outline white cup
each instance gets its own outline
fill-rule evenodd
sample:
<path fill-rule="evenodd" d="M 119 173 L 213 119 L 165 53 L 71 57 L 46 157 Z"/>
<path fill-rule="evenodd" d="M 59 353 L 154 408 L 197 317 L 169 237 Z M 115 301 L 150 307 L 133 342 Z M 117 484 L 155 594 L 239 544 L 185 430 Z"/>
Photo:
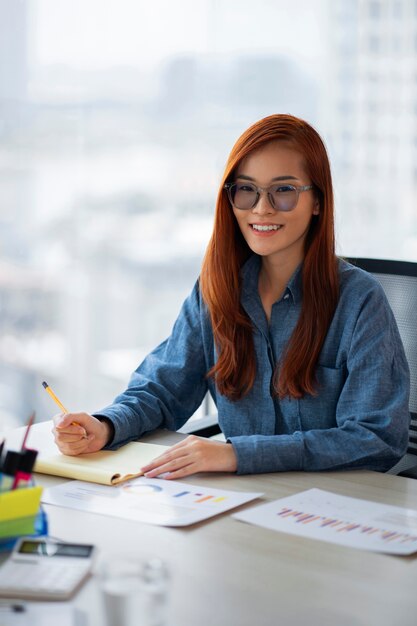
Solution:
<path fill-rule="evenodd" d="M 99 574 L 106 621 L 106 626 L 166 626 L 168 591 L 168 572 L 164 563 L 158 559 L 153 559 L 146 561 L 136 560 L 130 557 L 116 557 L 107 559 L 102 565 Z"/>

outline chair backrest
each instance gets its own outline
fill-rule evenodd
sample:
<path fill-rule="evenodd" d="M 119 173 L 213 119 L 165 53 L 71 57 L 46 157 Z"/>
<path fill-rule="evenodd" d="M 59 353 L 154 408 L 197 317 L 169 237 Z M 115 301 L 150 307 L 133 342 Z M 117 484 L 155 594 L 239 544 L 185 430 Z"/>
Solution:
<path fill-rule="evenodd" d="M 394 314 L 403 343 L 410 370 L 411 380 L 410 407 L 411 420 L 408 452 L 417 456 L 417 263 L 399 261 L 362 258 L 346 258 L 347 261 L 372 274 L 381 283 Z"/>

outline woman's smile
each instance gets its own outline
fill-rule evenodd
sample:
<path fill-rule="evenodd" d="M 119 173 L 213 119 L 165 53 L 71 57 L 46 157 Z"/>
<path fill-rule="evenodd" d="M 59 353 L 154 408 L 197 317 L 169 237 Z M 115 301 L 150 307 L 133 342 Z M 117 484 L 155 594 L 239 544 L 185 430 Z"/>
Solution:
<path fill-rule="evenodd" d="M 280 230 L 284 228 L 284 224 L 271 224 L 257 223 L 248 224 L 252 232 L 257 236 L 265 237 L 269 236 L 273 236 L 275 234 Z"/>

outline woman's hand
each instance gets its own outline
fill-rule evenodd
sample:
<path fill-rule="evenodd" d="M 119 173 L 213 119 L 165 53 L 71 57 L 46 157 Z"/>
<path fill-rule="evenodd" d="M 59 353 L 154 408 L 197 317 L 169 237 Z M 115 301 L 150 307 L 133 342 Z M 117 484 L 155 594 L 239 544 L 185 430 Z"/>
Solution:
<path fill-rule="evenodd" d="M 178 479 L 199 472 L 208 472 L 212 471 L 225 472 L 235 472 L 237 469 L 237 461 L 233 445 L 192 435 L 179 443 L 173 446 L 166 452 L 152 461 L 152 462 L 141 468 L 146 477 L 153 478 L 164 473 L 164 478 L 171 479 Z"/>
<path fill-rule="evenodd" d="M 110 427 L 107 423 L 96 418 L 86 413 L 70 413 L 56 415 L 53 419 L 54 423 L 54 427 L 52 431 L 55 437 L 55 442 L 62 453 L 66 455 L 76 455 L 95 452 L 104 447 L 109 440 L 111 434 Z"/>

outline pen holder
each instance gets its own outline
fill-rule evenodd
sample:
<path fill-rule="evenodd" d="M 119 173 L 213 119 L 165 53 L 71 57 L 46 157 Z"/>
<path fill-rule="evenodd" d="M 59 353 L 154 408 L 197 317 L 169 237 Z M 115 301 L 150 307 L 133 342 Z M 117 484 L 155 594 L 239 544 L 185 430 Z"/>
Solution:
<path fill-rule="evenodd" d="M 47 521 L 45 513 L 40 507 L 40 500 L 42 492 L 42 487 L 28 487 L 0 493 L 0 551 L 11 549 L 16 540 L 21 536 L 26 535 L 39 535 L 47 533 Z"/>

